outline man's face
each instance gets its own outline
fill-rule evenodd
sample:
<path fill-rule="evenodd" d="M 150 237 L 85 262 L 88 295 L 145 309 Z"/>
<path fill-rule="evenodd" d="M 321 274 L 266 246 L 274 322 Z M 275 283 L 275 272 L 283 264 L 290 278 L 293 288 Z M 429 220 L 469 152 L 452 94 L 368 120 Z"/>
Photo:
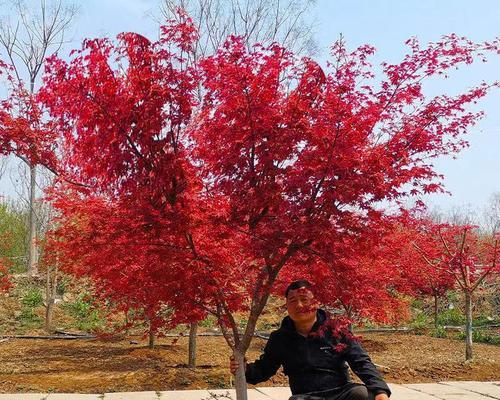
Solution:
<path fill-rule="evenodd" d="M 305 322 L 309 321 L 315 317 L 318 304 L 314 297 L 313 293 L 307 288 L 303 287 L 295 290 L 290 290 L 286 300 L 287 310 L 290 317 L 294 322 Z"/>

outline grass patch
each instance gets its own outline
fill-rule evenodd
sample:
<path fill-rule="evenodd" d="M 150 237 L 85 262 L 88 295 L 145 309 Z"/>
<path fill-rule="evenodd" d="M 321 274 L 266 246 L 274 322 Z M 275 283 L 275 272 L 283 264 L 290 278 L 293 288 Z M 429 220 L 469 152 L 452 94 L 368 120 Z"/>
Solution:
<path fill-rule="evenodd" d="M 85 295 L 81 295 L 74 301 L 62 304 L 61 308 L 75 320 L 75 325 L 77 329 L 87 332 L 92 332 L 102 330 L 105 325 L 105 321 L 98 309 L 94 308 L 91 302 L 87 301 Z"/>

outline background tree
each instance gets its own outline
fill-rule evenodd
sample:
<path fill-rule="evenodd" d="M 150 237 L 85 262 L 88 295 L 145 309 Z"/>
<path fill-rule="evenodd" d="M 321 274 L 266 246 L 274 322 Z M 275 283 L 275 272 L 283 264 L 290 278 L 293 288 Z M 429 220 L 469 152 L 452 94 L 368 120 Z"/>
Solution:
<path fill-rule="evenodd" d="M 2 292 L 6 291 L 10 288 L 11 284 L 9 277 L 9 273 L 7 267 L 1 259 L 0 261 L 0 292 Z"/>
<path fill-rule="evenodd" d="M 165 331 L 183 323 L 202 318 L 203 314 L 197 314 L 191 303 L 182 298 L 180 289 L 185 278 L 181 269 L 169 264 L 173 258 L 163 259 L 170 246 L 162 241 L 166 238 L 156 237 L 154 232 L 149 231 L 150 227 L 144 229 L 142 215 L 137 215 L 136 210 L 125 210 L 123 205 L 111 204 L 99 196 L 86 196 L 83 202 L 76 197 L 65 196 L 55 200 L 55 206 L 65 212 L 55 220 L 56 224 L 51 232 L 48 252 L 54 260 L 50 260 L 49 265 L 58 265 L 65 271 L 76 277 L 90 279 L 92 293 L 97 303 L 107 305 L 111 315 L 122 312 L 129 316 L 125 326 L 115 326 L 113 330 L 120 330 L 139 323 L 145 326 L 144 333 L 148 337 L 150 349 L 154 344 L 155 337 Z"/>
<path fill-rule="evenodd" d="M 18 273 L 24 270 L 26 257 L 26 249 L 27 245 L 26 241 L 27 235 L 26 215 L 25 211 L 20 208 L 19 204 L 3 202 L 0 205 L 0 258 L 4 259 L 11 269 L 11 272 Z"/>
<path fill-rule="evenodd" d="M 7 161 L 8 161 L 7 157 L 0 155 L 0 180 L 5 173 L 7 166 Z"/>
<path fill-rule="evenodd" d="M 498 237 L 481 237 L 476 227 L 464 225 L 431 225 L 429 229 L 424 228 L 419 238 L 415 238 L 413 245 L 426 263 L 435 270 L 441 270 L 453 277 L 464 295 L 466 320 L 466 360 L 471 360 L 473 356 L 472 341 L 472 313 L 473 295 L 483 281 L 490 275 L 496 274 L 500 271 L 498 260 L 499 256 L 498 243 Z"/>
<path fill-rule="evenodd" d="M 60 260 L 61 267 L 77 275 L 90 277 L 100 295 L 122 310 L 136 309 L 149 320 L 149 332 L 153 333 L 166 324 L 170 327 L 182 322 L 195 321 L 203 316 L 192 304 L 183 299 L 177 286 L 188 277 L 180 266 L 190 262 L 185 253 L 189 251 L 189 232 L 196 219 L 190 217 L 200 211 L 193 205 L 198 184 L 187 156 L 183 131 L 190 118 L 194 102 L 195 76 L 185 55 L 190 49 L 196 32 L 186 23 L 163 27 L 160 40 L 152 43 L 140 35 L 129 33 L 120 35 L 116 44 L 107 39 L 86 41 L 69 64 L 54 57 L 48 65 L 49 72 L 41 96 L 54 117 L 59 119 L 63 145 L 61 153 L 67 177 L 82 184 L 79 188 L 66 185 L 62 181 L 52 198 L 61 214 L 55 227 L 51 253 Z M 107 149 L 107 154 L 91 165 L 88 161 L 88 151 L 97 147 Z M 174 312 L 166 322 L 159 311 L 166 306 Z M 82 107 L 74 103 L 77 97 Z"/>
<path fill-rule="evenodd" d="M 10 1 L 12 12 L 17 20 L 4 19 L 0 24 L 0 42 L 15 77 L 15 84 L 19 86 L 15 92 L 23 97 L 14 108 L 13 103 L 10 112 L 24 114 L 25 127 L 19 127 L 19 134 L 29 138 L 27 130 L 33 131 L 38 130 L 39 120 L 30 110 L 30 105 L 29 97 L 35 93 L 35 84 L 47 56 L 57 52 L 64 42 L 66 32 L 76 12 L 76 8 L 72 5 L 64 5 L 61 0 L 48 3 L 43 0 L 36 7 L 21 0 Z M 37 162 L 32 158 L 27 158 L 18 151 L 16 155 L 26 163 L 30 171 L 29 206 L 28 275 L 36 275 L 38 259 L 37 237 L 36 192 L 36 170 Z M 28 82 L 25 89 L 23 77 L 26 73 Z M 29 11 L 38 11 L 30 16 Z M 35 146 L 31 143 L 27 143 L 31 147 Z"/>
<path fill-rule="evenodd" d="M 494 234 L 500 232 L 500 192 L 492 194 L 483 212 L 483 217 L 486 231 L 490 234 Z"/>
<path fill-rule="evenodd" d="M 314 24 L 311 19 L 310 12 L 315 2 L 314 0 L 257 0 L 253 1 L 247 0 L 163 0 L 160 10 L 163 16 L 168 20 L 173 19 L 179 21 L 178 7 L 184 10 L 190 15 L 199 34 L 194 44 L 192 56 L 194 61 L 215 53 L 224 43 L 230 35 L 242 36 L 248 51 L 256 43 L 267 45 L 276 42 L 298 54 L 314 55 L 318 50 L 314 38 Z"/>
<path fill-rule="evenodd" d="M 438 329 L 438 321 L 439 301 L 446 295 L 448 291 L 453 289 L 456 284 L 454 277 L 447 270 L 429 265 L 416 250 L 412 244 L 421 234 L 421 232 L 431 229 L 432 224 L 436 224 L 435 219 L 410 217 L 406 216 L 402 221 L 398 228 L 394 233 L 392 240 L 393 245 L 391 258 L 401 273 L 401 278 L 405 283 L 406 293 L 417 297 L 430 296 L 433 298 L 433 306 L 434 326 Z M 433 218 L 437 217 L 434 213 Z"/>

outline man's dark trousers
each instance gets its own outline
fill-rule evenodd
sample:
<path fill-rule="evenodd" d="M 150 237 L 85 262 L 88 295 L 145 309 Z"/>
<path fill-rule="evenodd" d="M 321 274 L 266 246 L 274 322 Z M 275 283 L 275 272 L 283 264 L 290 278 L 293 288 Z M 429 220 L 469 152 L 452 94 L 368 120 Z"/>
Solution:
<path fill-rule="evenodd" d="M 360 384 L 354 383 L 350 383 L 338 389 L 331 390 L 320 393 L 316 392 L 316 393 L 294 395 L 288 399 L 290 400 L 374 400 L 374 396 L 372 392 L 368 391 L 365 386 Z"/>

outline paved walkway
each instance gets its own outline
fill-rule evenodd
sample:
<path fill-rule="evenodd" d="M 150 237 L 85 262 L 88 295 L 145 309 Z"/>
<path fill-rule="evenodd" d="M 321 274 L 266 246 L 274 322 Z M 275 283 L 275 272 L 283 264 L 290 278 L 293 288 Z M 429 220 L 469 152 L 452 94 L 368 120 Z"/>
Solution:
<path fill-rule="evenodd" d="M 403 385 L 389 384 L 393 393 L 390 399 L 399 400 L 483 400 L 500 399 L 500 381 L 490 382 L 461 381 L 459 382 L 444 382 L 429 384 L 407 384 Z M 65 394 L 61 393 L 37 394 L 0 394 L 0 400 L 122 400 L 228 400 L 235 399 L 234 390 L 223 390 L 188 390 L 153 392 L 134 392 L 91 394 Z M 288 387 L 261 387 L 249 390 L 249 400 L 287 400 L 291 394 Z"/>

